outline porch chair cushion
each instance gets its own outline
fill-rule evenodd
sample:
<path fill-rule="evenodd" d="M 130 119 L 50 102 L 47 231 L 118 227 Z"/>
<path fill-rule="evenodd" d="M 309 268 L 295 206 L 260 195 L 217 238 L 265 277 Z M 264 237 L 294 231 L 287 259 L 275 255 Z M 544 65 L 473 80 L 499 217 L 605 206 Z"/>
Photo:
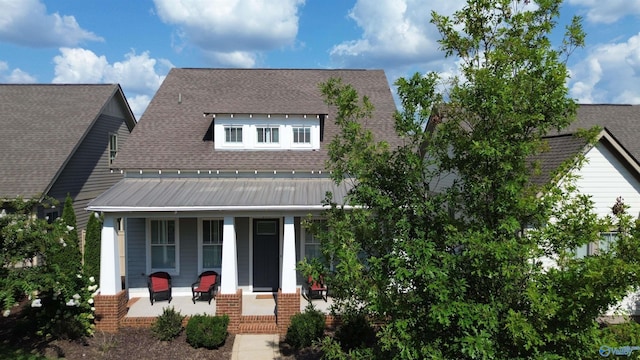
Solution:
<path fill-rule="evenodd" d="M 207 294 L 209 305 L 211 301 L 217 294 L 218 273 L 214 271 L 205 271 L 200 274 L 197 281 L 192 284 L 192 300 L 195 305 L 196 298 L 202 298 L 202 294 Z"/>
<path fill-rule="evenodd" d="M 165 295 L 169 303 L 171 302 L 172 298 L 171 280 L 171 276 L 166 272 L 155 272 L 150 274 L 147 280 L 150 297 L 151 306 L 155 302 L 153 301 L 157 301 L 160 295 Z"/>
<path fill-rule="evenodd" d="M 327 299 L 328 288 L 324 282 L 324 277 L 320 274 L 319 280 L 315 280 L 310 276 L 308 277 L 307 282 L 307 296 L 310 301 L 315 295 L 319 295 L 326 303 Z"/>

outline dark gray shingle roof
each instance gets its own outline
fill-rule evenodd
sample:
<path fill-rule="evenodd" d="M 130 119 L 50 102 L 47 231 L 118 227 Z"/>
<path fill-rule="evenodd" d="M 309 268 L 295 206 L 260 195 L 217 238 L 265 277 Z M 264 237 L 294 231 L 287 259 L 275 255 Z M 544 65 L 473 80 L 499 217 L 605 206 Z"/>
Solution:
<path fill-rule="evenodd" d="M 167 76 L 119 154 L 114 166 L 122 169 L 245 170 L 288 171 L 323 170 L 327 154 L 327 146 L 337 132 L 334 109 L 330 109 L 323 101 L 318 85 L 333 77 L 339 77 L 356 88 L 361 95 L 367 95 L 375 106 L 374 118 L 367 121 L 367 127 L 371 128 L 377 138 L 398 141 L 395 137 L 393 114 L 396 109 L 386 76 L 382 70 L 321 70 L 289 69 L 187 69 L 173 68 Z M 212 119 L 203 117 L 203 113 L 268 114 L 329 114 L 329 118 L 325 121 L 324 140 L 319 151 L 214 151 L 212 142 L 203 140 Z"/>
<path fill-rule="evenodd" d="M 562 131 L 562 133 L 571 133 L 578 129 L 588 129 L 596 125 L 607 129 L 615 138 L 636 160 L 640 160 L 640 141 L 637 140 L 640 135 L 640 105 L 591 104 L 584 104 L 578 106 L 577 118 L 568 128 Z"/>
<path fill-rule="evenodd" d="M 43 194 L 48 188 L 79 143 L 99 115 L 103 107 L 117 91 L 121 91 L 119 85 L 111 84 L 107 85 L 7 84 L 0 84 L 0 198 L 31 197 Z"/>

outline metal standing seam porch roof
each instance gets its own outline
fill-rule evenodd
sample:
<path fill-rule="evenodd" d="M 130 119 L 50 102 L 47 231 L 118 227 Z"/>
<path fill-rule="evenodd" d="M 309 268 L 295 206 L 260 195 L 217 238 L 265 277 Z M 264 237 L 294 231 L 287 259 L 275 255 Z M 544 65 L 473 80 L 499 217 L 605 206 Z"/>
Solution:
<path fill-rule="evenodd" d="M 90 203 L 86 210 L 93 211 L 114 212 L 179 211 L 224 211 L 279 210 L 283 211 L 300 210 L 320 210 L 324 208 L 322 203 L 328 190 L 332 192 L 334 201 L 341 202 L 347 194 L 349 187 L 346 181 L 337 186 L 331 179 L 325 178 L 285 179 L 279 178 L 129 178 L 125 178 Z"/>

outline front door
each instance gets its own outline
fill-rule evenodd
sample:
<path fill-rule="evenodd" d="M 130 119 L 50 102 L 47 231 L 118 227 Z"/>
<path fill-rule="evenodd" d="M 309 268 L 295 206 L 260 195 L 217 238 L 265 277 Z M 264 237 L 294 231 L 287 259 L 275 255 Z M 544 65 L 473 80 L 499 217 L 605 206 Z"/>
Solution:
<path fill-rule="evenodd" d="M 253 291 L 263 291 L 276 292 L 279 286 L 279 219 L 254 219 L 253 224 L 253 230 L 254 234 L 253 241 Z"/>

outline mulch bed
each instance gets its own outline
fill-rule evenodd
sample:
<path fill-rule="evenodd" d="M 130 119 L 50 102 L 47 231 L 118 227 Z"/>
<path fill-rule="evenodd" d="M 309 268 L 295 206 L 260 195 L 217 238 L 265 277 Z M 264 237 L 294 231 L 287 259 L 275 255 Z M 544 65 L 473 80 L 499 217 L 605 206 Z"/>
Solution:
<path fill-rule="evenodd" d="M 11 315 L 7 317 L 0 316 L 0 343 L 16 349 L 22 349 L 24 353 L 40 354 L 50 359 L 60 358 L 69 360 L 84 359 L 115 359 L 154 360 L 172 359 L 227 360 L 231 359 L 235 335 L 230 334 L 221 348 L 211 350 L 202 348 L 196 349 L 187 343 L 184 330 L 176 339 L 169 341 L 160 341 L 154 338 L 149 328 L 123 328 L 117 333 L 113 334 L 97 331 L 94 336 L 78 340 L 64 340 L 44 341 L 38 337 L 29 335 L 19 323 L 21 318 L 19 309 L 14 308 Z M 283 360 L 320 360 L 322 354 L 320 350 L 312 347 L 299 350 L 294 349 L 284 342 L 280 342 L 280 350 Z M 29 305 L 25 302 L 20 307 Z"/>

